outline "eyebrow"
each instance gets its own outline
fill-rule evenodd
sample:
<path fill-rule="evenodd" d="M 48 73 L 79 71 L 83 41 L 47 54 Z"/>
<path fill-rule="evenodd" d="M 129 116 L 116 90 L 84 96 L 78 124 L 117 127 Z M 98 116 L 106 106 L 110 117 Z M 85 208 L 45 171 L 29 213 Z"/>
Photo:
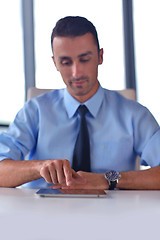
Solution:
<path fill-rule="evenodd" d="M 62 60 L 66 60 L 70 59 L 70 57 L 64 56 L 60 56 L 59 59 Z"/>
<path fill-rule="evenodd" d="M 86 51 L 88 52 L 83 53 L 77 56 L 80 58 L 81 57 L 83 57 L 94 54 L 90 51 Z"/>
<path fill-rule="evenodd" d="M 84 57 L 90 55 L 94 54 L 90 51 L 88 51 L 86 52 L 79 55 L 78 54 L 78 58 Z M 59 59 L 62 60 L 67 60 L 72 58 L 68 56 L 67 56 L 60 56 Z"/>

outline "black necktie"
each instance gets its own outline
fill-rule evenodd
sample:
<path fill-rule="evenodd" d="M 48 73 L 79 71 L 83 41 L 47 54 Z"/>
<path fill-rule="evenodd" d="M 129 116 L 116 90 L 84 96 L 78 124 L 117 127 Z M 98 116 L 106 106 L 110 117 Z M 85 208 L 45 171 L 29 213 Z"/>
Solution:
<path fill-rule="evenodd" d="M 72 166 L 75 171 L 81 171 L 90 172 L 90 146 L 88 130 L 86 121 L 85 116 L 88 110 L 86 106 L 84 105 L 80 105 L 78 109 L 78 112 L 80 116 L 80 128 L 78 136 L 76 142 L 73 157 L 73 166 Z"/>

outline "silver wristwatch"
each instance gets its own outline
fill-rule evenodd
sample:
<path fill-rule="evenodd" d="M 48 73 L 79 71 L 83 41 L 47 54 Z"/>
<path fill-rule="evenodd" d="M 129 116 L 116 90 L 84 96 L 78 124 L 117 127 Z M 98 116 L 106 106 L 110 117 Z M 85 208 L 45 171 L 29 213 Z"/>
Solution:
<path fill-rule="evenodd" d="M 118 172 L 114 170 L 110 170 L 106 171 L 105 175 L 105 179 L 108 181 L 109 185 L 109 190 L 114 190 L 115 189 L 118 182 L 121 177 L 121 174 Z"/>

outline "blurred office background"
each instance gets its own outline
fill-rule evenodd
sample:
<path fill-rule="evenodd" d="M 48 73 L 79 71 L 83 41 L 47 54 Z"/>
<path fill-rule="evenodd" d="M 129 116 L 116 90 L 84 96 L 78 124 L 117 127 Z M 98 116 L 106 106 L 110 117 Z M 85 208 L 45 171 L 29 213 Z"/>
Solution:
<path fill-rule="evenodd" d="M 160 62 L 160 0 L 100 0 L 96 1 L 90 0 L 83 0 L 79 1 L 71 0 L 63 0 L 59 1 L 49 0 L 0 0 L 0 31 L 1 35 L 0 40 L 0 125 L 4 126 L 10 123 L 19 109 L 23 106 L 26 98 L 26 89 L 30 86 L 25 83 L 28 81 L 26 73 L 26 54 L 28 50 L 24 39 L 28 38 L 33 41 L 33 48 L 29 46 L 32 50 L 33 57 L 31 62 L 33 69 L 30 69 L 32 75 L 30 84 L 40 88 L 64 88 L 64 84 L 55 68 L 51 58 L 52 54 L 51 49 L 50 38 L 52 30 L 57 20 L 62 17 L 69 15 L 78 15 L 86 17 L 93 22 L 97 29 L 99 36 L 100 46 L 104 48 L 104 63 L 99 68 L 99 81 L 104 88 L 113 89 L 123 89 L 127 87 L 131 87 L 136 88 L 138 101 L 149 108 L 160 124 L 160 96 L 159 92 L 160 70 Z M 127 51 L 132 54 L 128 68 L 132 67 L 131 77 L 136 82 L 126 83 L 131 79 L 127 76 L 126 69 L 127 65 L 126 58 Z M 131 45 L 127 45 L 125 32 L 128 28 L 132 30 L 131 35 L 133 41 Z M 127 13 L 131 21 L 132 26 L 128 25 Z M 28 24 L 24 32 L 24 21 Z"/>

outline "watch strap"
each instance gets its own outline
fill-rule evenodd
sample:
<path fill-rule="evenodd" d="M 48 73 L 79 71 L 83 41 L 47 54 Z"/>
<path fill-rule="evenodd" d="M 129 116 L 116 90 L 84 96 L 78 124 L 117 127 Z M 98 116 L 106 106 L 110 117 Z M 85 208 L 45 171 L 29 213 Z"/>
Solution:
<path fill-rule="evenodd" d="M 110 181 L 109 188 L 109 190 L 114 190 L 115 189 L 117 184 L 117 180 L 113 181 Z"/>

